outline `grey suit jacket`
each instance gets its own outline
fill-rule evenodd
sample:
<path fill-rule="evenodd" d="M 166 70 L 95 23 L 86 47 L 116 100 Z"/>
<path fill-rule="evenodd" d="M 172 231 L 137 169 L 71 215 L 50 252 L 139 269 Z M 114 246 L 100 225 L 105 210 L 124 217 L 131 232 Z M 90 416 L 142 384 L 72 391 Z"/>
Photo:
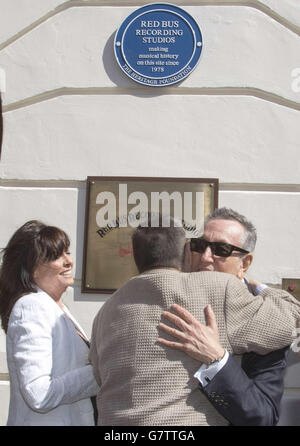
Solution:
<path fill-rule="evenodd" d="M 258 296 L 251 295 L 244 284 L 234 276 L 223 273 L 202 272 L 196 273 L 181 273 L 175 270 L 157 269 L 142 274 L 130 280 L 110 297 L 97 314 L 93 325 L 90 356 L 97 381 L 101 387 L 97 399 L 97 404 L 99 413 L 98 424 L 103 425 L 225 425 L 229 423 L 217 411 L 199 389 L 198 381 L 192 376 L 199 367 L 199 362 L 176 350 L 166 348 L 157 343 L 158 331 L 157 326 L 161 319 L 162 310 L 170 309 L 173 302 L 185 306 L 200 322 L 205 323 L 203 309 L 210 303 L 217 317 L 221 343 L 232 353 L 239 354 L 249 351 L 254 351 L 261 354 L 284 347 L 292 342 L 292 331 L 296 324 L 296 319 L 300 317 L 300 303 L 286 292 L 268 288 Z"/>

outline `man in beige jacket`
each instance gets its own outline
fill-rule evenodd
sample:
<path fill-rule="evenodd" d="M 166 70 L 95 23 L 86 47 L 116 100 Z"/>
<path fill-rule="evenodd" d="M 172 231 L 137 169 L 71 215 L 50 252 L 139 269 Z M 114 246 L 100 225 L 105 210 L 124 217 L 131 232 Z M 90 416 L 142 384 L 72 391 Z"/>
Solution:
<path fill-rule="evenodd" d="M 90 355 L 96 378 L 101 388 L 97 398 L 99 416 L 98 425 L 228 425 L 227 421 L 217 411 L 201 391 L 193 375 L 199 367 L 199 362 L 177 350 L 170 350 L 157 343 L 158 328 L 163 310 L 169 310 L 172 304 L 179 304 L 191 312 L 200 322 L 204 323 L 204 307 L 210 304 L 216 316 L 222 345 L 231 353 L 240 354 L 249 351 L 264 354 L 291 344 L 293 337 L 292 333 L 300 314 L 300 303 L 283 290 L 266 289 L 258 296 L 253 296 L 239 279 L 229 274 L 213 272 L 181 273 L 185 241 L 185 231 L 179 227 L 162 228 L 140 227 L 133 234 L 133 247 L 134 257 L 140 274 L 130 280 L 110 297 L 102 307 L 94 320 Z"/>

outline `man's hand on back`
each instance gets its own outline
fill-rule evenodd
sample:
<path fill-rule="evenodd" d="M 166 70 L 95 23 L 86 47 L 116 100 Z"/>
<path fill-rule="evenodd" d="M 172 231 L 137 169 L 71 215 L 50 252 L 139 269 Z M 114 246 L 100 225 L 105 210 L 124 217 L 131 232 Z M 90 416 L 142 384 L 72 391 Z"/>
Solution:
<path fill-rule="evenodd" d="M 178 316 L 168 311 L 163 312 L 163 316 L 169 321 L 178 328 L 173 328 L 161 322 L 158 327 L 168 334 L 176 338 L 180 342 L 170 341 L 163 338 L 158 338 L 158 342 L 166 346 L 180 350 L 197 360 L 203 363 L 208 364 L 224 355 L 225 351 L 221 345 L 219 339 L 219 334 L 217 325 L 215 315 L 210 305 L 205 306 L 206 325 L 201 324 L 189 311 L 174 303 L 171 308 L 180 316 Z"/>

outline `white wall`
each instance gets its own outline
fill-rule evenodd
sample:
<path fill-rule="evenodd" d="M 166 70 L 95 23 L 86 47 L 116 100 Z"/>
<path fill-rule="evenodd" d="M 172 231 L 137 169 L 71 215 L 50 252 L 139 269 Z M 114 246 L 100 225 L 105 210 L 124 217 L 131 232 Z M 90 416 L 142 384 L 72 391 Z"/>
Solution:
<path fill-rule="evenodd" d="M 283 277 L 300 277 L 300 257 L 298 229 L 300 225 L 300 163 L 299 152 L 300 130 L 300 92 L 292 87 L 292 70 L 300 66 L 300 4 L 298 0 L 230 1 L 172 1 L 193 15 L 202 30 L 204 46 L 198 66 L 188 78 L 176 86 L 157 89 L 136 84 L 123 74 L 114 60 L 113 40 L 116 30 L 124 19 L 138 7 L 152 1 L 117 1 L 2 0 L 0 19 L 0 66 L 6 73 L 6 90 L 3 95 L 4 109 L 4 142 L 0 164 L 0 247 L 4 247 L 12 233 L 28 219 L 37 218 L 64 228 L 71 236 L 72 250 L 76 257 L 75 286 L 66 293 L 66 303 L 89 334 L 93 318 L 106 295 L 82 295 L 80 290 L 83 241 L 85 198 L 85 181 L 87 176 L 118 176 L 215 177 L 220 179 L 220 205 L 229 206 L 248 216 L 257 226 L 259 236 L 255 261 L 250 275 L 267 283 L 280 286 Z M 294 366 L 286 381 L 287 396 L 298 399 L 300 383 L 295 377 L 300 370 Z M 0 383 L 0 425 L 5 423 L 9 386 Z M 6 372 L 5 353 L 5 336 L 0 335 L 0 374 Z"/>

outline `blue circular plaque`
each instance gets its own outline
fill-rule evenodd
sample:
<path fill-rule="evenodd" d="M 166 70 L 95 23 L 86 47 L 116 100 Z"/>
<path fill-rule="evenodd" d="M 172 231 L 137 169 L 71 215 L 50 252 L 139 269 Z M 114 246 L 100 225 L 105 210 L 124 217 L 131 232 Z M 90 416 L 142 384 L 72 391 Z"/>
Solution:
<path fill-rule="evenodd" d="M 116 33 L 114 44 L 115 56 L 120 67 L 126 75 L 136 82 L 145 85 L 159 87 L 176 83 L 187 77 L 195 68 L 199 60 L 202 49 L 202 35 L 199 27 L 190 14 L 176 6 L 164 3 L 157 3 L 142 7 L 127 17 Z"/>

